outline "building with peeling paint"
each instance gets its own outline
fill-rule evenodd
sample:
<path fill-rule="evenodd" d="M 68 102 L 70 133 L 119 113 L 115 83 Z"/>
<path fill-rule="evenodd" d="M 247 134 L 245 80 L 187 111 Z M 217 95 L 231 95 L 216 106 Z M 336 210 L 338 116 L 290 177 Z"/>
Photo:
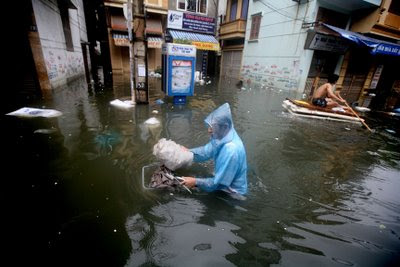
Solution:
<path fill-rule="evenodd" d="M 87 46 L 88 43 L 85 18 L 82 0 L 32 0 L 32 23 L 29 34 L 29 39 L 38 75 L 40 86 L 42 90 L 46 90 L 53 89 L 65 84 L 69 81 L 85 75 L 86 72 L 89 73 L 90 63 Z"/>

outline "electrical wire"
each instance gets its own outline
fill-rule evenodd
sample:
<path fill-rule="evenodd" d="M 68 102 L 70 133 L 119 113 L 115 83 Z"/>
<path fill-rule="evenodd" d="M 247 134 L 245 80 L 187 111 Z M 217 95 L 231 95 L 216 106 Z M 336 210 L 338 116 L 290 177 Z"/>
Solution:
<path fill-rule="evenodd" d="M 290 14 L 289 14 L 285 12 L 287 14 L 281 13 L 285 11 L 279 11 L 284 8 L 278 9 L 270 4 L 268 4 L 264 2 L 261 0 L 258 1 L 261 3 L 272 10 L 283 16 L 291 19 L 294 20 L 304 21 L 304 18 L 303 20 L 301 19 L 291 17 Z M 287 8 L 289 7 L 284 7 Z"/>

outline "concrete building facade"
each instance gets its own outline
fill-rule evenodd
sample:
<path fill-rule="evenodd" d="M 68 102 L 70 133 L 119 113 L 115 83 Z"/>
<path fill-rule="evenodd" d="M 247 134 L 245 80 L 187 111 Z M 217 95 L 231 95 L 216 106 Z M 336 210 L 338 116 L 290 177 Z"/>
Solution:
<path fill-rule="evenodd" d="M 30 34 L 30 41 L 34 59 L 39 73 L 39 79 L 42 89 L 53 89 L 65 84 L 69 81 L 84 75 L 90 68 L 90 62 L 87 49 L 85 49 L 87 44 L 87 36 L 85 19 L 82 0 L 32 0 L 32 5 L 34 20 L 34 24 Z"/>
<path fill-rule="evenodd" d="M 270 87 L 291 90 L 300 90 L 304 87 L 306 80 L 306 74 L 310 65 L 313 52 L 310 50 L 304 50 L 303 47 L 307 34 L 307 29 L 301 28 L 304 22 L 315 22 L 317 6 L 316 1 L 311 1 L 301 4 L 291 0 L 274 1 L 264 0 L 261 1 L 250 1 L 246 27 L 246 32 L 241 73 L 241 77 L 244 82 L 248 84 L 255 83 Z"/>
<path fill-rule="evenodd" d="M 236 79 L 240 79 L 240 69 L 242 61 L 242 57 L 243 51 L 247 17 L 248 11 L 249 0 L 228 0 L 226 4 L 226 12 L 223 16 L 223 20 L 219 32 L 219 37 L 222 42 L 222 58 L 220 68 L 221 76 Z"/>

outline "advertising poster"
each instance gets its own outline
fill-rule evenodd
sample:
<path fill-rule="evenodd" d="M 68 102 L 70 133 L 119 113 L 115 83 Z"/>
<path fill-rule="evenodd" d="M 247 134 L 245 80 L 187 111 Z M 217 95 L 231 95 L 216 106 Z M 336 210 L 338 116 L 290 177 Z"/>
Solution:
<path fill-rule="evenodd" d="M 192 74 L 192 61 L 188 60 L 173 60 L 172 63 L 172 70 L 171 91 L 173 93 L 190 93 Z"/>

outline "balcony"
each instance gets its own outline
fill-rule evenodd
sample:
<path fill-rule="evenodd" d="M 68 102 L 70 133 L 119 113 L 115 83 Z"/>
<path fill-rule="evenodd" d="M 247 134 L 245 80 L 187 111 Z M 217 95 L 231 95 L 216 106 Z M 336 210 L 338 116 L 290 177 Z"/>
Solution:
<path fill-rule="evenodd" d="M 400 40 L 400 16 L 390 11 L 390 7 L 391 1 L 387 1 L 381 7 L 376 9 L 371 12 L 361 13 L 357 16 L 353 16 L 353 24 L 350 30 L 363 33 L 369 33 L 395 39 Z M 398 0 L 391 0 L 396 1 Z"/>
<path fill-rule="evenodd" d="M 384 12 L 380 17 L 378 24 L 381 25 L 383 25 L 387 27 L 392 28 L 396 30 L 400 30 L 400 16 L 389 12 Z"/>
<path fill-rule="evenodd" d="M 166 14 L 168 13 L 168 0 L 144 0 L 143 2 L 146 8 L 146 11 L 151 13 Z"/>
<path fill-rule="evenodd" d="M 245 36 L 246 24 L 246 20 L 240 19 L 238 19 L 233 21 L 222 23 L 220 27 L 220 39 L 224 40 L 225 39 L 244 38 Z"/>
<path fill-rule="evenodd" d="M 326 8 L 331 9 L 345 13 L 350 13 L 364 9 L 374 8 L 378 8 L 381 4 L 383 0 L 319 0 L 320 6 Z"/>

